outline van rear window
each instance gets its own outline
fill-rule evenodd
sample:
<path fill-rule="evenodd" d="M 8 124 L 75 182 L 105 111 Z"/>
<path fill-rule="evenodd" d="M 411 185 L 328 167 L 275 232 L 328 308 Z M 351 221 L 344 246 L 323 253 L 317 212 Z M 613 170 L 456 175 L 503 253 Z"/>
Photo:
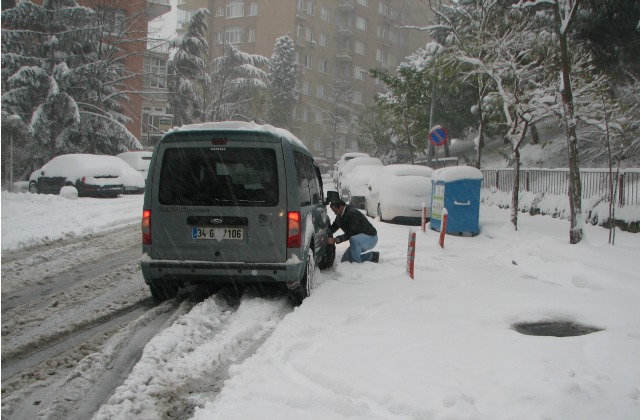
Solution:
<path fill-rule="evenodd" d="M 277 206 L 279 197 L 278 175 L 275 150 L 266 148 L 229 148 L 221 150 L 209 148 L 183 148 L 169 148 L 165 150 L 161 167 L 159 187 L 159 202 L 164 205 L 219 206 Z"/>

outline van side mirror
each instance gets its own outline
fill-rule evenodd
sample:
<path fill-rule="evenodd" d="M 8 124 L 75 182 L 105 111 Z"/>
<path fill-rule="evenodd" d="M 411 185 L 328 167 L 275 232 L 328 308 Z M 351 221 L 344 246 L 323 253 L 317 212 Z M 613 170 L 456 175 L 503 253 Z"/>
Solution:
<path fill-rule="evenodd" d="M 340 200 L 340 197 L 337 191 L 329 191 L 328 190 L 327 195 L 325 202 L 325 205 L 327 205 L 332 202 Z"/>

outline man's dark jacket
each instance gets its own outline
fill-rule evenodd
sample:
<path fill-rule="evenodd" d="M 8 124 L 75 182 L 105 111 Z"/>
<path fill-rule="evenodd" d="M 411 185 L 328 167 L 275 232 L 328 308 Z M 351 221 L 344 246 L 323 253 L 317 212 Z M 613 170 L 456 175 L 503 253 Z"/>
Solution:
<path fill-rule="evenodd" d="M 330 228 L 331 233 L 335 233 L 339 228 L 345 233 L 335 238 L 340 242 L 348 241 L 351 236 L 363 233 L 371 236 L 378 235 L 376 230 L 363 213 L 362 213 L 356 208 L 350 205 L 346 205 L 343 215 L 337 215 L 333 223 Z"/>

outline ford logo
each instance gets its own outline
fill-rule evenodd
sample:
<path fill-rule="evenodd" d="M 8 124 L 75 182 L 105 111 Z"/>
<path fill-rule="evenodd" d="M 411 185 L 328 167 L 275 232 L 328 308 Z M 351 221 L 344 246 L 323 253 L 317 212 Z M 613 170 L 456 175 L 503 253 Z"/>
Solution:
<path fill-rule="evenodd" d="M 223 220 L 221 219 L 211 219 L 210 223 L 211 222 L 213 224 L 219 224 L 223 223 Z"/>

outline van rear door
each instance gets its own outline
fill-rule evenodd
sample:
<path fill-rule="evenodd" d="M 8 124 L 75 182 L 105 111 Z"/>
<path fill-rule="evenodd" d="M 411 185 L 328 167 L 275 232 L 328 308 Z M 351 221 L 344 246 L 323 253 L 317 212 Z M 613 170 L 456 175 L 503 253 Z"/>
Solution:
<path fill-rule="evenodd" d="M 155 165 L 152 196 L 151 235 L 152 239 L 151 254 L 152 259 L 222 262 L 285 262 L 287 241 L 286 180 L 281 139 L 266 133 L 231 132 L 194 132 L 165 137 L 158 147 Z"/>

